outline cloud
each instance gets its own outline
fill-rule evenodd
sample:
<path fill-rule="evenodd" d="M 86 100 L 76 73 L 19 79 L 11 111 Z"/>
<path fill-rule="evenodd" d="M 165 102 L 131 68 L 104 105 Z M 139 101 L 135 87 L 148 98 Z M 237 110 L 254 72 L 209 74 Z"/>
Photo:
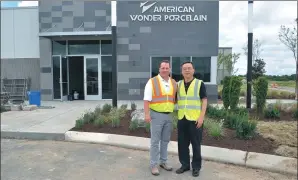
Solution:
<path fill-rule="evenodd" d="M 284 45 L 279 41 L 278 36 L 279 29 L 282 24 L 292 28 L 297 17 L 297 2 L 293 1 L 278 1 L 274 2 L 266 1 L 254 1 L 253 8 L 253 23 L 254 27 L 253 32 L 253 37 L 261 42 L 263 51 L 261 52 L 260 57 L 266 61 L 266 74 L 276 75 L 289 74 L 295 74 L 295 61 L 292 52 Z M 222 47 L 232 47 L 234 53 L 242 53 L 236 65 L 235 65 L 238 70 L 238 74 L 245 74 L 247 70 L 247 58 L 244 54 L 242 47 L 246 45 L 247 41 L 247 25 L 248 5 L 247 1 L 239 2 L 220 1 L 220 8 L 219 37 L 219 45 Z"/>
<path fill-rule="evenodd" d="M 20 1 L 18 4 L 19 7 L 23 7 L 34 6 L 38 6 L 38 1 Z"/>

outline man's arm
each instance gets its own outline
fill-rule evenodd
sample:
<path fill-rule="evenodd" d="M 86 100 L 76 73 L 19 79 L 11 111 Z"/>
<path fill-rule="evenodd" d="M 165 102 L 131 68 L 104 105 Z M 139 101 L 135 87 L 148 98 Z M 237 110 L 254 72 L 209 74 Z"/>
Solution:
<path fill-rule="evenodd" d="M 202 81 L 201 84 L 200 92 L 199 94 L 202 101 L 202 107 L 201 111 L 200 118 L 204 119 L 207 107 L 207 93 L 205 85 Z"/>
<path fill-rule="evenodd" d="M 152 99 L 152 85 L 150 79 L 145 86 L 144 93 L 144 108 L 145 118 L 147 115 L 147 118 L 150 114 L 149 108 L 149 104 Z"/>

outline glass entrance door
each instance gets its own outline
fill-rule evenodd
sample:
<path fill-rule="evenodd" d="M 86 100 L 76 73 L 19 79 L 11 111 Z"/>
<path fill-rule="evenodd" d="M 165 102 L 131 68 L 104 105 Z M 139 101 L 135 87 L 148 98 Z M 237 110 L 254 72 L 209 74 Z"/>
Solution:
<path fill-rule="evenodd" d="M 53 64 L 53 89 L 54 99 L 57 100 L 65 101 L 67 100 L 68 90 L 68 61 L 66 57 L 57 56 L 53 56 L 52 58 Z"/>
<path fill-rule="evenodd" d="M 100 100 L 102 95 L 101 78 L 101 65 L 100 56 L 94 55 L 96 56 L 85 56 L 84 59 L 84 90 L 85 100 Z"/>

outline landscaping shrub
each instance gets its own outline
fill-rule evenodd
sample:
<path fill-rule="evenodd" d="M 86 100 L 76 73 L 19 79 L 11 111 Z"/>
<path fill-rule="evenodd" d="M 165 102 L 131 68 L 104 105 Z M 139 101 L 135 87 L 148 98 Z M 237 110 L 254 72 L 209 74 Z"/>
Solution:
<path fill-rule="evenodd" d="M 150 132 L 150 123 L 145 122 L 147 123 L 145 123 L 145 128 L 146 132 Z"/>
<path fill-rule="evenodd" d="M 95 120 L 93 123 L 95 126 L 99 126 L 100 127 L 104 125 L 105 123 L 105 117 L 101 115 L 99 115 Z"/>
<path fill-rule="evenodd" d="M 230 92 L 230 81 L 231 77 L 230 76 L 226 76 L 223 80 L 222 96 L 223 104 L 224 108 L 227 109 L 229 108 L 230 102 L 230 96 L 229 98 Z"/>
<path fill-rule="evenodd" d="M 102 112 L 101 110 L 102 114 L 107 114 L 111 111 L 112 107 L 112 105 L 108 104 L 104 104 L 103 108 L 102 106 Z"/>
<path fill-rule="evenodd" d="M 121 119 L 118 109 L 115 107 L 113 107 L 110 112 L 109 115 L 111 119 L 111 123 L 112 127 L 119 127 L 120 125 L 120 117 Z"/>
<path fill-rule="evenodd" d="M 224 79 L 224 83 L 222 93 L 223 104 L 225 109 L 228 109 L 229 107 L 232 109 L 233 109 L 237 108 L 239 101 L 240 94 L 242 83 L 241 78 L 236 76 L 226 76 Z"/>
<path fill-rule="evenodd" d="M 138 120 L 133 120 L 135 121 L 130 121 L 129 131 L 130 129 L 130 131 L 134 131 L 134 130 L 138 129 Z"/>
<path fill-rule="evenodd" d="M 227 113 L 226 109 L 223 108 L 219 109 L 218 107 L 214 107 L 208 104 L 207 107 L 206 114 L 209 118 L 216 119 L 224 119 L 226 115 L 226 111 Z"/>
<path fill-rule="evenodd" d="M 263 113 L 266 103 L 267 94 L 268 88 L 268 80 L 264 77 L 259 77 L 256 81 L 253 87 L 255 87 L 254 88 L 256 95 L 256 102 L 257 110 L 258 114 L 259 114 Z"/>
<path fill-rule="evenodd" d="M 237 76 L 232 76 L 230 84 L 230 108 L 233 110 L 237 108 L 239 103 L 240 94 L 242 83 L 241 78 Z"/>
<path fill-rule="evenodd" d="M 207 118 L 204 121 L 204 127 L 206 128 L 209 135 L 216 138 L 223 136 L 223 121 L 218 121 Z"/>
<path fill-rule="evenodd" d="M 241 139 L 250 139 L 254 137 L 256 133 L 257 123 L 257 121 L 245 119 L 243 119 L 237 122 L 236 132 L 236 136 Z"/>
<path fill-rule="evenodd" d="M 243 117 L 239 115 L 233 113 L 229 113 L 224 120 L 224 126 L 230 129 L 235 130 L 237 126 L 238 121 L 242 120 Z"/>
<path fill-rule="evenodd" d="M 135 103 L 133 101 L 131 104 L 131 110 L 133 111 L 137 109 L 137 107 Z"/>
<path fill-rule="evenodd" d="M 280 118 L 280 110 L 276 109 L 278 108 L 270 107 L 272 108 L 267 108 L 265 111 L 265 118 L 278 119 Z"/>
<path fill-rule="evenodd" d="M 77 120 L 76 119 L 75 128 L 80 129 L 82 128 L 84 124 L 84 120 L 81 118 Z"/>
<path fill-rule="evenodd" d="M 86 112 L 83 116 L 83 120 L 85 124 L 91 123 L 94 122 L 94 121 L 96 117 L 94 112 L 90 111 Z"/>
<path fill-rule="evenodd" d="M 94 115 L 97 117 L 101 115 L 102 111 L 101 113 L 101 107 L 99 106 L 97 106 L 94 111 Z"/>

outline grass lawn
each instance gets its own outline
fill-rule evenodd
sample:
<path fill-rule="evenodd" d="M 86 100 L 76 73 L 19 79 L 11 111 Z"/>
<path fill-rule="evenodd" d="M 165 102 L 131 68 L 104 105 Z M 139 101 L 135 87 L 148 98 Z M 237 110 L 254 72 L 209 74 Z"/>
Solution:
<path fill-rule="evenodd" d="M 272 83 L 276 83 L 279 87 L 290 87 L 295 88 L 296 84 L 295 86 L 295 81 L 269 81 L 269 85 L 274 84 Z"/>
<path fill-rule="evenodd" d="M 258 124 L 258 130 L 261 135 L 266 138 L 270 138 L 271 139 L 279 145 L 279 147 L 274 151 L 278 154 L 284 156 L 293 157 L 297 158 L 297 122 L 293 121 L 288 122 L 290 121 L 269 122 L 259 121 Z"/>

